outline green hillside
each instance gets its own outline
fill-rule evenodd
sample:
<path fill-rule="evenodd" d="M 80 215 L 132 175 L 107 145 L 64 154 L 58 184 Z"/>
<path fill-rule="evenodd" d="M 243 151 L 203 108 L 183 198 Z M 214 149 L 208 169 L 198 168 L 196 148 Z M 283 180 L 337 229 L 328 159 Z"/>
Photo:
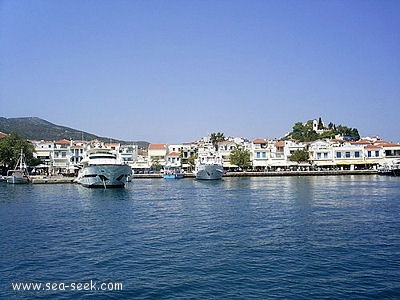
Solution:
<path fill-rule="evenodd" d="M 34 117 L 8 118 L 0 117 L 0 131 L 9 134 L 16 131 L 21 137 L 32 140 L 51 140 L 49 141 L 64 139 L 81 140 L 82 138 L 85 140 L 91 140 L 96 139 L 104 141 L 110 141 L 110 137 L 101 137 L 79 130 L 74 129 L 67 127 L 54 124 L 40 118 Z M 124 143 L 134 143 L 141 147 L 147 148 L 149 143 L 145 141 L 136 141 L 136 142 L 111 139 L 112 141 Z"/>

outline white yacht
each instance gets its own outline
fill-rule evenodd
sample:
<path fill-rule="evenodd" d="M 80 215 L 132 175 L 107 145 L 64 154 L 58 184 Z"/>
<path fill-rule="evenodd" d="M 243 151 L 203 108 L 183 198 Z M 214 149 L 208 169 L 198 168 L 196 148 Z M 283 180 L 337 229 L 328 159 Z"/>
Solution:
<path fill-rule="evenodd" d="M 77 182 L 86 187 L 112 188 L 117 187 L 123 187 L 132 173 L 132 170 L 130 166 L 121 162 L 117 157 L 118 156 L 104 149 L 94 149 L 89 151 L 87 156 L 81 162 L 81 168 L 78 173 Z"/>
<path fill-rule="evenodd" d="M 196 177 L 196 179 L 205 180 L 217 180 L 222 178 L 224 172 L 223 169 L 222 159 L 210 152 L 208 153 L 199 154 L 199 156 L 195 162 L 195 169 L 194 174 Z"/>

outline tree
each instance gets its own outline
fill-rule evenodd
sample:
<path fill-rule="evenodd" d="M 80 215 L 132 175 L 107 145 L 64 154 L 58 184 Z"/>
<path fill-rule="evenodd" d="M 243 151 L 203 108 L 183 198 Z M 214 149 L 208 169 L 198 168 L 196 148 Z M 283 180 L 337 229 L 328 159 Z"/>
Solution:
<path fill-rule="evenodd" d="M 195 164 L 195 160 L 198 158 L 198 154 L 197 153 L 193 155 L 191 155 L 188 159 L 188 163 L 191 168 L 194 168 Z"/>
<path fill-rule="evenodd" d="M 317 128 L 319 130 L 320 130 L 324 129 L 324 125 L 323 124 L 322 119 L 323 118 L 319 117 Z"/>
<path fill-rule="evenodd" d="M 302 122 L 298 122 L 294 124 L 292 134 L 291 132 L 291 137 L 294 139 L 301 141 L 303 138 L 304 130 L 305 130 L 304 126 Z"/>
<path fill-rule="evenodd" d="M 299 150 L 295 150 L 292 155 L 291 155 L 289 159 L 290 161 L 294 161 L 299 163 L 300 162 L 307 162 L 309 158 L 309 154 L 307 150 L 303 149 L 297 149 Z"/>
<path fill-rule="evenodd" d="M 303 123 L 299 122 L 295 123 L 294 127 L 293 125 L 293 130 L 291 134 L 291 137 L 301 142 L 305 142 L 317 140 L 319 136 L 313 129 L 313 120 L 309 120 L 305 125 Z"/>
<path fill-rule="evenodd" d="M 221 142 L 226 140 L 224 133 L 218 132 L 216 133 L 212 133 L 210 137 L 210 140 L 214 147 L 217 152 L 218 150 L 218 142 Z"/>
<path fill-rule="evenodd" d="M 17 133 L 11 133 L 10 135 L 0 139 L 0 162 L 6 170 L 14 168 L 19 158 L 21 153 L 21 149 L 22 149 L 24 156 L 25 161 L 28 166 L 33 166 L 38 165 L 41 161 L 34 157 L 33 154 L 35 151 L 34 146 L 25 139 L 21 138 Z"/>
<path fill-rule="evenodd" d="M 239 167 L 243 169 L 248 167 L 251 166 L 250 155 L 250 151 L 246 149 L 244 149 L 238 145 L 237 145 L 231 150 L 230 155 L 230 163 Z"/>
<path fill-rule="evenodd" d="M 158 171 L 162 168 L 162 166 L 159 160 L 160 159 L 154 158 L 152 158 L 152 162 L 151 169 Z"/>

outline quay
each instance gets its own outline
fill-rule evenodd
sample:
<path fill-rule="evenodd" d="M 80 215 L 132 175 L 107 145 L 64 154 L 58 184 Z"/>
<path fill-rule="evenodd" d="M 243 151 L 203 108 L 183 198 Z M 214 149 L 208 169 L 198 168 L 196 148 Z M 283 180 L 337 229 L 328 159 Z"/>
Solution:
<path fill-rule="evenodd" d="M 281 171 L 259 172 L 227 172 L 223 177 L 263 177 L 284 176 L 322 176 L 345 175 L 369 175 L 378 174 L 378 170 L 326 170 L 322 171 Z"/>
<path fill-rule="evenodd" d="M 378 174 L 378 170 L 326 170 L 322 171 L 281 171 L 259 172 L 250 172 L 246 171 L 242 172 L 229 172 L 225 173 L 223 177 L 266 177 L 289 176 L 326 176 L 349 175 L 371 175 Z M 51 176 L 47 177 L 32 177 L 32 184 L 59 184 L 76 183 L 75 181 L 76 177 Z M 132 177 L 134 179 L 163 179 L 163 174 L 133 174 Z M 186 173 L 184 178 L 195 178 L 195 176 L 191 173 Z"/>
<path fill-rule="evenodd" d="M 45 177 L 39 176 L 41 177 L 32 176 L 31 179 L 33 184 L 60 184 L 71 183 L 75 183 L 75 181 L 76 177 L 72 177 L 56 176 L 51 176 Z"/>
<path fill-rule="evenodd" d="M 319 171 L 280 171 L 258 172 L 250 172 L 246 171 L 242 172 L 229 172 L 225 173 L 223 177 L 262 177 L 285 176 L 323 176 L 346 175 L 371 175 L 378 174 L 377 170 L 323 170 Z M 133 174 L 131 178 L 140 178 L 144 179 L 155 178 L 163 178 L 163 174 Z M 195 176 L 191 173 L 185 173 L 184 178 L 194 178 Z"/>

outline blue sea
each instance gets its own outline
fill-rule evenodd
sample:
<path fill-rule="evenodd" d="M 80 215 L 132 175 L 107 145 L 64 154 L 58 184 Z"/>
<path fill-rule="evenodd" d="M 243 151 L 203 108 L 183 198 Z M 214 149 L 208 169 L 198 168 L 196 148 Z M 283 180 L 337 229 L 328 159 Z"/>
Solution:
<path fill-rule="evenodd" d="M 212 181 L 149 179 L 135 179 L 123 189 L 88 189 L 75 184 L 20 185 L 0 184 L 0 299 L 299 299 L 400 299 L 400 177 L 366 176 L 287 177 L 225 178 L 220 181 Z"/>

